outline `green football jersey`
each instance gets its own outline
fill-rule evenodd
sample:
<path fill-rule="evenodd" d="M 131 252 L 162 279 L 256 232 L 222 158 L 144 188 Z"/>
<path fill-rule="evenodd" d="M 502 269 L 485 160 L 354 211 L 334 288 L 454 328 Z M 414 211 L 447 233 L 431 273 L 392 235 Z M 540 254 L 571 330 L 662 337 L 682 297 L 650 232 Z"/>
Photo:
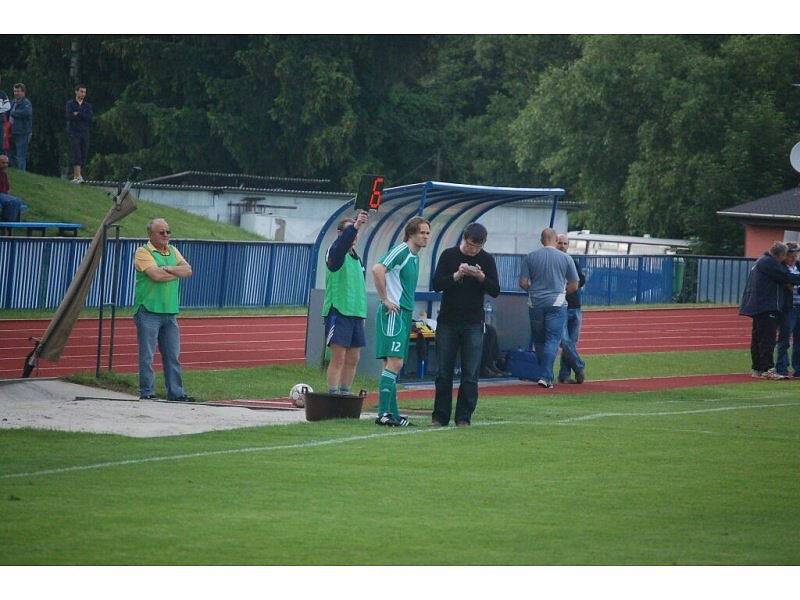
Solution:
<path fill-rule="evenodd" d="M 415 303 L 415 294 L 419 271 L 419 260 L 417 255 L 412 253 L 407 243 L 403 242 L 388 251 L 378 262 L 387 268 L 386 279 L 387 298 L 395 304 L 406 310 L 413 311 Z"/>

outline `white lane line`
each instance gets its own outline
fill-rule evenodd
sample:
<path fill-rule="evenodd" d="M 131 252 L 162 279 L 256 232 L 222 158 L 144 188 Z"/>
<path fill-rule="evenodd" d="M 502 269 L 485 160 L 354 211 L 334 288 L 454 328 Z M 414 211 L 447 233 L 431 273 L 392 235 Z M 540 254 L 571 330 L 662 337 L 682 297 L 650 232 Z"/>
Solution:
<path fill-rule="evenodd" d="M 672 416 L 718 412 L 726 411 L 743 410 L 796 406 L 800 406 L 800 403 L 783 403 L 781 404 L 767 404 L 738 406 L 720 407 L 680 411 L 664 411 L 645 413 L 630 412 L 606 413 L 597 413 L 555 421 L 555 423 L 567 423 L 591 420 L 602 418 L 615 417 L 639 417 L 662 416 Z"/>
<path fill-rule="evenodd" d="M 253 447 L 172 455 L 136 459 L 132 459 L 36 471 L 0 475 L 0 479 L 6 479 L 58 474 L 131 465 L 214 456 L 260 452 L 310 448 L 329 445 L 333 445 L 378 438 L 385 438 L 395 436 L 446 431 L 454 428 L 422 428 L 390 432 L 323 440 L 319 440 L 285 445 Z"/>
<path fill-rule="evenodd" d="M 404 435 L 410 435 L 443 431 L 455 431 L 457 428 L 424 428 L 331 439 L 276 446 L 265 446 L 193 453 L 116 461 L 36 471 L 0 475 L 0 479 L 7 479 L 67 473 L 130 465 L 213 456 L 309 448 Z M 800 403 L 782 403 L 780 404 L 768 404 L 722 407 L 681 411 L 665 411 L 645 413 L 630 412 L 608 413 L 598 413 L 552 421 L 500 421 L 476 423 L 473 426 L 480 427 L 502 425 L 557 425 L 613 417 L 635 417 L 672 416 L 730 411 L 796 406 L 800 406 Z"/>

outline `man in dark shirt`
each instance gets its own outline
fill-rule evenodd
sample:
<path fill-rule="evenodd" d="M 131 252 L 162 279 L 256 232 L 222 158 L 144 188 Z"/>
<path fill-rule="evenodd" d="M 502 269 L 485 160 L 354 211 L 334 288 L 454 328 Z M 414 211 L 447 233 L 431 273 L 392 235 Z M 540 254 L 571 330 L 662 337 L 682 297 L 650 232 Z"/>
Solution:
<path fill-rule="evenodd" d="M 14 100 L 11 104 L 11 108 L 8 114 L 11 125 L 11 144 L 9 154 L 11 164 L 21 171 L 26 171 L 28 150 L 32 134 L 32 104 L 26 96 L 26 85 L 17 82 L 14 86 Z"/>
<path fill-rule="evenodd" d="M 82 176 L 82 170 L 85 166 L 88 152 L 89 134 L 89 127 L 93 118 L 92 105 L 85 100 L 86 94 L 86 86 L 78 83 L 75 87 L 75 98 L 68 101 L 66 105 L 66 113 L 73 168 L 73 183 L 82 183 L 84 180 Z"/>
<path fill-rule="evenodd" d="M 580 334 L 582 318 L 581 307 L 581 289 L 585 284 L 585 276 L 576 257 L 572 257 L 579 277 L 578 289 L 571 293 L 566 294 L 568 308 L 567 313 L 567 318 L 561 342 L 562 351 L 558 379 L 559 383 L 574 382 L 569 378 L 572 370 L 575 374 L 574 383 L 582 384 L 585 379 L 585 363 L 579 355 L 577 350 L 577 346 Z M 569 237 L 565 234 L 558 234 L 556 247 L 566 254 L 569 246 Z"/>
<path fill-rule="evenodd" d="M 456 357 L 460 350 L 461 362 L 461 376 L 455 412 L 456 426 L 468 426 L 478 401 L 478 377 L 481 361 L 484 321 L 484 293 L 496 298 L 500 291 L 496 265 L 493 256 L 482 249 L 488 236 L 486 228 L 478 223 L 471 223 L 465 228 L 459 245 L 445 250 L 439 258 L 434 274 L 433 289 L 443 295 L 437 321 L 436 346 L 438 372 L 435 382 L 435 398 L 432 420 L 433 426 L 445 426 L 449 423 L 451 414 L 453 376 Z"/>

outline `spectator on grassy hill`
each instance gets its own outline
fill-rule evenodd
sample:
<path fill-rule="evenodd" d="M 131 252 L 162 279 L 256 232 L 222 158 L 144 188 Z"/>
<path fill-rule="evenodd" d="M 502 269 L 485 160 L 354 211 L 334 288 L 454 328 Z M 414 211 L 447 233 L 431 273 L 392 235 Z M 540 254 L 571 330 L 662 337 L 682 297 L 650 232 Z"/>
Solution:
<path fill-rule="evenodd" d="M 573 258 L 557 249 L 557 233 L 551 228 L 544 228 L 540 238 L 542 247 L 530 253 L 523 259 L 519 279 L 519 286 L 529 293 L 528 303 L 531 327 L 531 336 L 540 373 L 537 383 L 540 387 L 552 388 L 554 384 L 553 367 L 567 318 L 567 307 L 566 294 L 574 292 L 578 289 L 579 279 Z"/>
<path fill-rule="evenodd" d="M 784 308 L 781 312 L 776 350 L 775 369 L 777 373 L 788 377 L 789 357 L 788 349 L 791 341 L 792 348 L 791 363 L 794 378 L 800 378 L 800 346 L 797 341 L 800 336 L 800 297 L 797 286 L 786 284 L 784 291 Z M 795 274 L 800 273 L 797 266 L 799 245 L 790 241 L 787 245 L 787 254 L 783 261 L 790 273 Z"/>
<path fill-rule="evenodd" d="M 15 222 L 20 220 L 22 201 L 18 198 L 10 194 L 10 181 L 8 175 L 9 160 L 7 156 L 0 154 L 0 221 L 9 222 Z"/>
<path fill-rule="evenodd" d="M 566 294 L 567 308 L 567 317 L 561 341 L 562 352 L 558 377 L 559 384 L 568 382 L 582 384 L 585 379 L 585 363 L 578 353 L 577 346 L 579 339 L 582 319 L 581 306 L 581 289 L 585 284 L 586 278 L 576 257 L 572 257 L 579 278 L 578 289 L 573 292 Z M 567 234 L 558 234 L 557 239 L 557 248 L 566 254 L 569 246 L 569 238 Z M 575 372 L 575 380 L 570 379 L 571 372 Z"/>
<path fill-rule="evenodd" d="M 783 242 L 775 241 L 769 250 L 764 253 L 756 262 L 748 276 L 740 306 L 739 314 L 752 317 L 751 348 L 752 374 L 753 378 L 761 378 L 773 380 L 787 378 L 775 371 L 773 359 L 776 342 L 776 335 L 781 318 L 781 313 L 787 301 L 784 293 L 786 284 L 796 285 L 800 284 L 800 274 L 792 274 L 783 262 L 789 248 Z"/>
<path fill-rule="evenodd" d="M 325 297 L 322 312 L 325 322 L 326 343 L 331 349 L 331 357 L 327 372 L 328 394 L 349 394 L 360 357 L 361 348 L 366 345 L 364 322 L 367 315 L 367 303 L 364 265 L 355 249 L 355 245 L 362 227 L 367 223 L 368 212 L 360 209 L 355 219 L 349 218 L 342 220 L 337 226 L 338 237 L 331 245 L 326 255 Z"/>
<path fill-rule="evenodd" d="M 8 119 L 8 113 L 11 107 L 8 96 L 4 90 L 0 89 L 0 154 L 6 155 L 7 153 L 5 149 L 6 145 L 5 132 Z"/>
<path fill-rule="evenodd" d="M 66 105 L 66 114 L 73 169 L 73 183 L 83 183 L 82 170 L 85 166 L 88 151 L 89 137 L 89 127 L 93 118 L 93 113 L 91 104 L 85 100 L 87 90 L 85 84 L 79 84 L 74 87 L 75 98 L 68 101 Z"/>
<path fill-rule="evenodd" d="M 431 420 L 432 426 L 447 426 L 451 418 L 454 370 L 457 356 L 460 355 L 461 372 L 454 417 L 457 426 L 469 426 L 478 401 L 478 379 L 480 375 L 485 321 L 484 307 L 485 293 L 497 298 L 500 291 L 497 269 L 494 257 L 483 249 L 488 233 L 485 227 L 478 223 L 470 223 L 464 230 L 459 244 L 445 250 L 438 259 L 433 278 L 433 290 L 442 293 L 441 307 L 437 317 L 436 348 L 438 371 L 435 382 L 435 397 Z"/>
<path fill-rule="evenodd" d="M 171 233 L 168 223 L 163 219 L 153 219 L 147 226 L 149 242 L 136 250 L 134 261 L 136 282 L 135 286 L 134 321 L 136 326 L 139 354 L 139 387 L 141 399 L 155 399 L 153 362 L 156 345 L 161 353 L 168 400 L 177 401 L 192 401 L 195 399 L 186 394 L 182 382 L 181 367 L 179 362 L 180 334 L 176 317 L 179 312 L 179 301 L 180 279 L 190 277 L 193 269 L 177 249 L 169 243 Z"/>
<path fill-rule="evenodd" d="M 17 82 L 14 86 L 14 99 L 11 103 L 11 107 L 8 114 L 11 125 L 11 141 L 9 155 L 11 165 L 22 171 L 27 171 L 27 161 L 28 149 L 32 134 L 32 104 L 26 96 L 26 85 Z"/>

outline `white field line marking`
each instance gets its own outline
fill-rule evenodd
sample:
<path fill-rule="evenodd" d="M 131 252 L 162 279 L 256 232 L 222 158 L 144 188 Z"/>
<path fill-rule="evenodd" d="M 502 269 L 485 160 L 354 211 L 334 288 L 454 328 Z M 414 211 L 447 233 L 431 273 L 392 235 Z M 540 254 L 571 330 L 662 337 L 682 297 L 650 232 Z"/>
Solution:
<path fill-rule="evenodd" d="M 203 452 L 117 461 L 21 473 L 16 473 L 0 475 L 0 479 L 6 479 L 57 474 L 139 464 L 213 456 L 259 452 L 309 448 L 395 436 L 437 432 L 438 431 L 452 431 L 456 428 L 423 428 L 390 433 L 373 434 L 307 442 L 277 446 L 266 446 Z M 736 406 L 680 411 L 666 411 L 646 413 L 598 413 L 548 422 L 524 421 L 501 421 L 477 423 L 473 426 L 518 425 L 543 425 L 564 424 L 610 417 L 629 417 L 670 416 L 740 410 L 794 406 L 800 406 L 800 402 L 779 404 Z"/>
<path fill-rule="evenodd" d="M 115 461 L 21 473 L 4 474 L 0 475 L 0 479 L 7 479 L 34 476 L 60 474 L 70 472 L 100 469 L 128 465 L 133 465 L 165 461 L 235 454 L 311 448 L 386 437 L 445 431 L 452 428 L 422 428 L 388 433 L 382 433 L 314 441 L 275 446 L 266 446 L 202 452 Z"/>

